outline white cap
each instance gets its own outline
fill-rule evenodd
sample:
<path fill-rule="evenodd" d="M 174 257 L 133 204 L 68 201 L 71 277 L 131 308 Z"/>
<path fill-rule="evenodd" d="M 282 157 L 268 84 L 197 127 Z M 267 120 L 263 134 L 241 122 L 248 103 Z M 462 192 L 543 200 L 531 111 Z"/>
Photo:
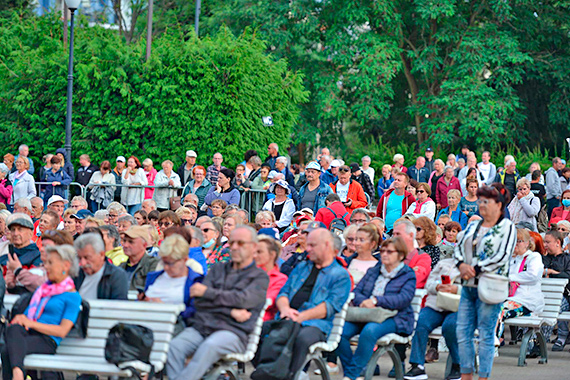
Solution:
<path fill-rule="evenodd" d="M 300 210 L 303 213 L 308 213 L 312 215 L 314 215 L 314 214 L 313 210 L 307 207 Z"/>
<path fill-rule="evenodd" d="M 308 169 L 313 169 L 319 171 L 321 171 L 321 166 L 318 162 L 314 161 L 311 161 L 306 165 L 305 170 Z"/>
<path fill-rule="evenodd" d="M 116 160 L 116 162 L 121 162 L 126 163 L 126 160 L 124 156 L 118 156 Z"/>
<path fill-rule="evenodd" d="M 186 150 L 186 156 L 188 157 L 192 157 L 196 158 L 197 156 L 196 152 L 192 150 L 188 150 L 187 152 Z"/>
<path fill-rule="evenodd" d="M 48 206 L 49 206 L 54 203 L 57 202 L 61 201 L 62 202 L 65 204 L 68 204 L 69 202 L 69 201 L 65 199 L 58 195 L 53 195 L 53 196 L 49 198 L 47 205 Z"/>
<path fill-rule="evenodd" d="M 334 161 L 333 159 L 330 165 L 332 167 L 340 167 L 342 165 L 339 160 L 335 159 Z"/>

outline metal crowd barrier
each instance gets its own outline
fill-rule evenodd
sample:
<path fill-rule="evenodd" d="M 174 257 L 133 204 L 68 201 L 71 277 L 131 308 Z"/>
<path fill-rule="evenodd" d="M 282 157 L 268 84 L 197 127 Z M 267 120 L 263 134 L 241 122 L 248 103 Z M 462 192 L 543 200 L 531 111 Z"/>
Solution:
<path fill-rule="evenodd" d="M 247 191 L 240 191 L 241 193 L 240 208 L 247 210 L 250 216 L 250 222 L 255 222 L 255 215 L 262 209 L 265 199 L 266 194 L 266 190 L 255 190 L 251 189 Z"/>
<path fill-rule="evenodd" d="M 84 198 L 86 198 L 86 191 L 87 193 L 86 187 L 77 182 L 71 182 L 69 185 L 65 186 L 65 191 L 66 197 L 70 202 L 71 200 L 71 192 L 69 191 L 72 186 L 76 186 L 79 187 L 80 193 L 80 195 Z M 44 198 L 42 195 L 42 187 L 44 191 L 48 186 L 52 186 L 52 182 L 35 182 L 37 194 L 38 197 Z"/>

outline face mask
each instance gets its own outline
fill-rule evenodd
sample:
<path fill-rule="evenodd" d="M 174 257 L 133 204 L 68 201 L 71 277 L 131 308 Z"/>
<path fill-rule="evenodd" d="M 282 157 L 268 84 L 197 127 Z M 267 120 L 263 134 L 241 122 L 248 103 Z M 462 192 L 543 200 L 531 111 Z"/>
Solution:
<path fill-rule="evenodd" d="M 565 199 L 561 201 L 563 202 L 562 203 L 564 207 L 570 207 L 570 199 Z"/>
<path fill-rule="evenodd" d="M 210 248 L 215 242 L 215 239 L 211 239 L 209 242 L 205 243 L 202 247 L 208 249 L 206 248 Z"/>

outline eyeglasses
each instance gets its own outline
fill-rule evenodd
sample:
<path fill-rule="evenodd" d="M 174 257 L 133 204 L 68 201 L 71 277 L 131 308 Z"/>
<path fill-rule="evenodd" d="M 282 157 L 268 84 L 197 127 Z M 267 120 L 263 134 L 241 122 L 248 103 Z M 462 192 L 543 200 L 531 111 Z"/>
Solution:
<path fill-rule="evenodd" d="M 191 219 L 181 219 L 182 224 L 187 225 L 185 224 L 189 225 L 193 222 L 192 221 Z"/>
<path fill-rule="evenodd" d="M 211 228 L 205 228 L 200 230 L 204 233 L 208 233 L 210 231 L 215 230 Z"/>
<path fill-rule="evenodd" d="M 240 247 L 242 247 L 246 244 L 249 244 L 253 242 L 251 241 L 234 240 L 230 240 L 229 239 L 228 244 L 230 247 L 236 244 Z"/>
<path fill-rule="evenodd" d="M 352 221 L 351 219 L 351 223 L 357 223 L 355 224 L 361 223 L 365 223 L 367 222 L 366 219 L 353 219 Z"/>
<path fill-rule="evenodd" d="M 399 252 L 397 250 L 393 250 L 384 249 L 380 250 L 380 252 L 381 256 L 383 254 L 391 254 Z"/>
<path fill-rule="evenodd" d="M 118 214 L 108 214 L 108 218 L 111 219 L 113 219 L 118 218 Z"/>
<path fill-rule="evenodd" d="M 487 205 L 489 204 L 489 200 L 487 199 L 479 199 L 475 202 L 479 205 Z"/>
<path fill-rule="evenodd" d="M 166 222 L 162 221 L 158 222 L 158 224 L 160 227 L 169 227 L 174 224 L 171 222 Z"/>
<path fill-rule="evenodd" d="M 417 193 L 425 193 L 425 190 L 420 190 L 422 189 L 418 190 L 417 189 Z"/>
<path fill-rule="evenodd" d="M 416 231 L 418 232 L 422 231 L 422 228 L 418 226 L 417 228 L 416 226 Z"/>
<path fill-rule="evenodd" d="M 346 238 L 347 243 L 348 242 L 352 242 L 356 241 L 356 238 L 352 237 L 348 238 Z"/>

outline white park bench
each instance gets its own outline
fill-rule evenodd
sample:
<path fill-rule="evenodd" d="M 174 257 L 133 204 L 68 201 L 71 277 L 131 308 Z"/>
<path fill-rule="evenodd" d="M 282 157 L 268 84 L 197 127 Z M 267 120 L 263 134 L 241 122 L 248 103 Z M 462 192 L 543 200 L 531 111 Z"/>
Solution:
<path fill-rule="evenodd" d="M 164 369 L 170 344 L 179 314 L 185 309 L 185 305 L 181 304 L 177 305 L 160 303 L 121 301 L 108 300 L 89 300 L 90 309 L 87 335 L 86 339 L 67 338 L 63 339 L 55 355 L 32 354 L 25 357 L 24 364 L 25 368 L 30 370 L 67 372 L 105 376 L 112 378 L 129 377 L 133 376 L 132 370 L 121 369 L 105 360 L 104 353 L 105 345 L 109 330 L 119 322 L 141 325 L 149 328 L 153 331 L 154 341 L 150 357 L 151 363 L 157 373 Z M 18 296 L 6 295 L 4 301 L 6 308 L 11 309 Z"/>

